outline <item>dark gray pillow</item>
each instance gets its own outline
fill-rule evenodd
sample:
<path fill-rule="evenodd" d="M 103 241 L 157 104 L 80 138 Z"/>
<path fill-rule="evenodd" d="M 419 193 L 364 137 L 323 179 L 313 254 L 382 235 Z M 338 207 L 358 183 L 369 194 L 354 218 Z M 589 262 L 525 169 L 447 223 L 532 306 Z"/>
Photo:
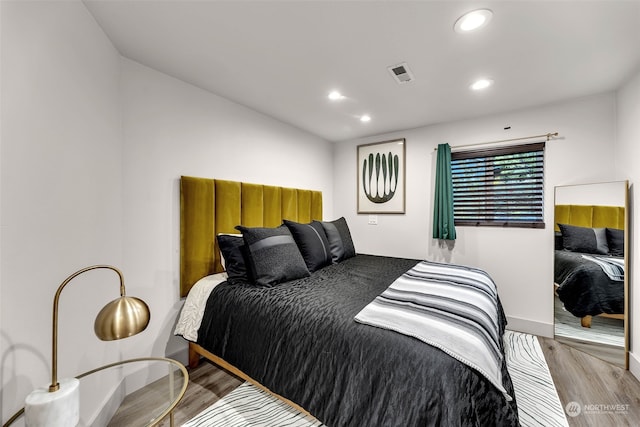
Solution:
<path fill-rule="evenodd" d="M 274 228 L 264 228 L 260 227 L 252 228 L 241 226 L 236 226 L 237 230 L 241 231 L 250 256 L 251 270 L 253 274 L 254 283 L 265 286 L 272 286 L 278 283 L 284 282 L 309 276 L 309 272 L 303 258 L 289 229 L 285 226 Z"/>
<path fill-rule="evenodd" d="M 556 250 L 560 250 L 564 249 L 563 244 L 562 232 L 555 232 L 554 235 L 554 249 Z"/>
<path fill-rule="evenodd" d="M 565 224 L 558 224 L 562 234 L 564 249 L 574 252 L 590 253 L 597 254 L 608 254 L 609 250 L 607 242 L 605 228 L 594 228 L 574 226 Z"/>
<path fill-rule="evenodd" d="M 287 220 L 282 221 L 290 231 L 301 253 L 309 271 L 313 272 L 323 267 L 332 263 L 332 257 L 329 244 L 323 226 L 318 222 L 313 222 L 308 224 L 304 224 Z"/>
<path fill-rule="evenodd" d="M 333 221 L 324 222 L 314 221 L 315 222 L 319 222 L 323 227 L 329 243 L 332 256 L 332 262 L 337 263 L 356 255 L 355 249 L 348 226 L 344 217 L 342 217 Z"/>
<path fill-rule="evenodd" d="M 624 257 L 624 230 L 610 228 L 606 228 L 606 236 L 609 249 L 609 254 L 613 256 Z"/>
<path fill-rule="evenodd" d="M 217 239 L 221 254 L 224 259 L 225 269 L 227 273 L 227 280 L 231 283 L 251 283 L 252 281 L 247 265 L 247 252 L 243 237 L 239 235 L 237 236 L 226 234 L 218 234 Z"/>

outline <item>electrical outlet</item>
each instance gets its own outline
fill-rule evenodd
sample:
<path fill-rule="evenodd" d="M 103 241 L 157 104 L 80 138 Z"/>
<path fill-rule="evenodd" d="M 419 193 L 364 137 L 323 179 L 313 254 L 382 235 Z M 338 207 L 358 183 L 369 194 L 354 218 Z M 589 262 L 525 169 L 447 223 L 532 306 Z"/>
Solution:
<path fill-rule="evenodd" d="M 368 224 L 371 225 L 377 225 L 378 223 L 378 219 L 377 215 L 369 215 Z"/>

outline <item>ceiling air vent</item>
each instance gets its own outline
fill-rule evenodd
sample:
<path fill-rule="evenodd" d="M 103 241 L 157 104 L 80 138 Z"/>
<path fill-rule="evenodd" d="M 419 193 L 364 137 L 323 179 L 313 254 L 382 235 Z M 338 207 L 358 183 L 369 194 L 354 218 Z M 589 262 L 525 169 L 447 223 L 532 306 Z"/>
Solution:
<path fill-rule="evenodd" d="M 398 84 L 402 84 L 410 82 L 414 80 L 413 74 L 409 69 L 407 63 L 402 63 L 397 65 L 388 67 L 389 71 Z"/>

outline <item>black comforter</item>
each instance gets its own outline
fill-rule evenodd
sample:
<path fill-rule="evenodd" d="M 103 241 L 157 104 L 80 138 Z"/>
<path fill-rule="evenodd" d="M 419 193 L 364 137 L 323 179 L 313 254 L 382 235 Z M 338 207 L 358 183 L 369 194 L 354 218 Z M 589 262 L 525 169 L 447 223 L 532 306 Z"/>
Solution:
<path fill-rule="evenodd" d="M 580 253 L 563 250 L 555 250 L 554 281 L 559 285 L 557 293 L 565 308 L 575 316 L 582 317 L 589 315 L 594 316 L 604 313 L 613 314 L 622 314 L 624 310 L 624 282 L 610 279 L 599 265 L 593 262 L 584 259 Z"/>
<path fill-rule="evenodd" d="M 197 342 L 206 349 L 221 357 L 273 391 L 299 404 L 328 426 L 507 426 L 519 425 L 515 398 L 511 403 L 482 375 L 439 350 L 415 339 L 394 332 L 356 323 L 353 317 L 403 273 L 416 264 L 417 260 L 358 255 L 341 263 L 328 266 L 306 278 L 280 284 L 272 288 L 222 284 L 215 288 L 209 298 Z M 502 368 L 506 391 L 514 397 L 512 384 L 505 364 Z M 506 322 L 500 306 L 501 333 Z"/>

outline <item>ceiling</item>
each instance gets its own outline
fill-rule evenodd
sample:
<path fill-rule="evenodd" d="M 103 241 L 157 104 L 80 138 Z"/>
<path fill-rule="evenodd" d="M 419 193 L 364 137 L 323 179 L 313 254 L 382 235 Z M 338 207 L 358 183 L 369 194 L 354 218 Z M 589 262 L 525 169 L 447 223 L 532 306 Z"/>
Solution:
<path fill-rule="evenodd" d="M 640 68 L 640 0 L 568 1 L 275 1 L 83 0 L 88 9 L 123 56 L 331 141 L 340 141 L 433 124 L 499 113 L 617 89 L 624 81 Z M 479 8 L 490 8 L 495 15 L 486 27 L 468 34 L 454 33 L 454 21 L 464 13 Z M 411 83 L 397 84 L 387 68 L 406 61 L 415 79 Z M 472 92 L 468 86 L 478 77 L 490 77 L 496 83 L 484 92 Z M 331 90 L 339 90 L 346 98 L 333 102 L 326 97 Z M 373 120 L 363 124 L 358 117 L 368 113 Z"/>

